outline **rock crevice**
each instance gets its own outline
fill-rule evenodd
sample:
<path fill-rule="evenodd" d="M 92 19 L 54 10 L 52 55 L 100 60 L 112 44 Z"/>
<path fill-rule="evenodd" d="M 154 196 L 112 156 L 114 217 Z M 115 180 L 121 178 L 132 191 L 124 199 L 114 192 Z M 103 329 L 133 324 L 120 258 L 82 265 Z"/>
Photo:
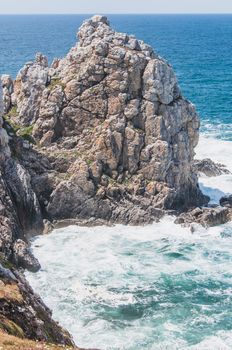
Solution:
<path fill-rule="evenodd" d="M 46 169 L 41 173 L 35 172 L 27 162 L 26 167 L 32 177 L 37 179 L 33 189 L 38 195 L 42 181 L 49 190 L 49 195 L 40 196 L 40 204 L 49 219 L 86 218 L 95 217 L 96 219 L 106 217 L 110 220 L 128 223 L 128 212 L 137 212 L 132 223 L 144 223 L 144 212 L 151 212 L 158 208 L 162 210 L 175 209 L 184 209 L 207 202 L 207 198 L 200 192 L 193 166 L 194 148 L 197 144 L 199 131 L 199 118 L 193 105 L 183 98 L 172 67 L 154 52 L 150 46 L 132 36 L 114 31 L 105 16 L 94 16 L 83 24 L 78 33 L 79 41 L 63 59 L 55 60 L 49 68 L 46 57 L 38 53 L 34 63 L 28 63 L 19 73 L 9 93 L 11 103 L 5 104 L 5 109 L 16 108 L 16 113 L 10 118 L 15 122 L 19 122 L 25 127 L 32 125 L 32 136 L 37 146 L 33 148 L 51 163 L 52 169 Z M 155 220 L 155 216 L 151 215 L 148 222 Z"/>

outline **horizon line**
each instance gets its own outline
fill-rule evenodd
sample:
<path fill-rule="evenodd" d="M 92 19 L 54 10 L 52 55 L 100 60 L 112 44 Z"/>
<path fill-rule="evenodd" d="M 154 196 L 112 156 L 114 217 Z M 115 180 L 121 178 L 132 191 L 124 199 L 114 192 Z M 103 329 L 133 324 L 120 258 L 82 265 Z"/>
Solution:
<path fill-rule="evenodd" d="M 172 12 L 168 13 L 168 12 L 153 13 L 143 12 L 145 13 L 133 12 L 129 13 L 96 13 L 99 15 L 232 15 L 232 12 L 227 13 L 223 12 L 175 12 L 177 13 Z M 11 15 L 17 16 L 24 15 L 92 15 L 96 14 L 95 12 L 83 13 L 35 13 L 31 12 L 33 13 L 0 13 L 0 16 Z"/>

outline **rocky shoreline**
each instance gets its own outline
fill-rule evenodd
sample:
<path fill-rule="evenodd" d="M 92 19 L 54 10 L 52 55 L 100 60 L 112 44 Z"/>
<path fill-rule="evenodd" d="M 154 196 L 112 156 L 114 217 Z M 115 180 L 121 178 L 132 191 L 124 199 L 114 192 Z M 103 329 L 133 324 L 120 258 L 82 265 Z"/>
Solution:
<path fill-rule="evenodd" d="M 20 71 L 15 81 L 6 75 L 2 76 L 0 87 L 0 256 L 0 329 L 14 336 L 70 346 L 74 346 L 71 336 L 52 320 L 50 312 L 38 296 L 34 294 L 19 269 L 38 271 L 40 265 L 30 251 L 28 241 L 35 235 L 49 232 L 54 228 L 72 224 L 85 225 L 122 224 L 143 225 L 157 221 L 167 214 L 177 214 L 176 223 L 186 225 L 196 223 L 206 226 L 218 225 L 232 220 L 232 202 L 230 197 L 221 199 L 220 206 L 207 206 L 209 198 L 201 193 L 198 183 L 197 173 L 203 173 L 207 176 L 217 176 L 228 172 L 222 164 L 214 164 L 210 159 L 194 161 L 194 149 L 198 143 L 200 122 L 194 106 L 182 96 L 172 67 L 154 52 L 150 46 L 132 36 L 114 31 L 105 16 L 94 16 L 83 24 L 78 33 L 79 41 L 63 59 L 55 59 L 50 67 L 45 56 L 37 54 L 34 62 L 28 62 Z"/>

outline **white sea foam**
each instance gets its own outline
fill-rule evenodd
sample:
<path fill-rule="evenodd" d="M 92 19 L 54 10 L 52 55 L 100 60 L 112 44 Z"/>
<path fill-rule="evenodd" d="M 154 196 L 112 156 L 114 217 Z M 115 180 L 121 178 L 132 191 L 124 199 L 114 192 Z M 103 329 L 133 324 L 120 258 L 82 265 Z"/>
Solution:
<path fill-rule="evenodd" d="M 93 227 L 89 228 L 73 226 L 55 231 L 50 235 L 37 237 L 33 243 L 33 251 L 40 261 L 43 268 L 36 274 L 26 273 L 27 278 L 36 291 L 40 293 L 45 301 L 53 310 L 55 318 L 72 333 L 78 345 L 85 348 L 95 347 L 107 350 L 131 350 L 149 349 L 183 350 L 188 349 L 201 350 L 210 348 L 210 344 L 215 344 L 215 350 L 226 349 L 230 341 L 230 331 L 226 331 L 226 320 L 229 316 L 232 291 L 232 223 L 207 230 L 202 228 L 192 234 L 189 229 L 172 224 L 175 218 L 165 217 L 160 223 L 142 227 L 127 227 L 120 225 L 112 227 Z M 221 323 L 225 319 L 224 332 L 214 331 L 214 326 Z M 190 332 L 196 332 L 195 345 L 191 344 Z M 198 326 L 203 329 L 198 341 Z M 223 304 L 218 303 L 221 297 Z"/>
<path fill-rule="evenodd" d="M 201 136 L 199 143 L 196 149 L 196 159 L 200 159 L 209 158 L 216 162 L 224 164 L 228 170 L 232 172 L 232 141 L 227 141 L 215 139 L 203 136 Z M 199 179 L 200 186 L 203 192 L 208 195 L 211 199 L 211 203 L 218 203 L 220 199 L 223 195 L 230 194 L 232 193 L 232 174 L 228 175 L 223 175 L 215 177 L 208 177 L 202 175 Z"/>
<path fill-rule="evenodd" d="M 216 162 L 222 163 L 222 164 L 226 165 L 228 169 L 232 172 L 232 141 L 227 141 L 216 139 L 211 137 L 207 137 L 203 135 L 201 135 L 198 145 L 196 149 L 196 158 L 199 159 L 209 158 Z"/>
<path fill-rule="evenodd" d="M 112 227 L 81 227 L 73 226 L 63 229 L 56 230 L 50 235 L 37 237 L 32 244 L 34 253 L 43 267 L 37 274 L 26 273 L 27 278 L 36 291 L 40 294 L 53 311 L 54 318 L 70 331 L 79 346 L 87 348 L 91 347 L 109 350 L 223 350 L 232 349 L 231 313 L 232 295 L 232 223 L 208 229 L 200 227 L 192 234 L 189 229 L 174 224 L 175 217 L 166 216 L 161 222 L 143 227 L 127 227 L 120 225 Z M 201 137 L 197 152 L 197 159 L 208 158 L 224 164 L 232 171 L 231 142 Z M 200 177 L 202 190 L 211 196 L 211 200 L 217 202 L 222 194 L 232 192 L 232 175 L 225 175 L 212 178 Z"/>

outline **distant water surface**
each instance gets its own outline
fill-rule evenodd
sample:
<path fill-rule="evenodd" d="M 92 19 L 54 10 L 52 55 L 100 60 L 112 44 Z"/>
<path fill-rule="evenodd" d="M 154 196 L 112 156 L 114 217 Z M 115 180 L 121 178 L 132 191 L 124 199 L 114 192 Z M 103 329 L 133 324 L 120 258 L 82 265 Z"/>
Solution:
<path fill-rule="evenodd" d="M 231 121 L 232 99 L 232 15 L 110 15 L 109 18 L 113 27 L 119 31 L 133 34 L 153 46 L 157 52 L 172 64 L 178 77 L 184 95 L 195 103 L 202 118 L 203 123 L 202 130 L 218 138 L 232 140 L 232 125 Z M 34 58 L 35 53 L 39 51 L 47 55 L 50 61 L 55 57 L 63 57 L 76 40 L 76 31 L 83 21 L 91 15 L 42 15 L 40 16 L 0 16 L 0 74 L 9 73 L 14 77 L 24 63 Z"/>

